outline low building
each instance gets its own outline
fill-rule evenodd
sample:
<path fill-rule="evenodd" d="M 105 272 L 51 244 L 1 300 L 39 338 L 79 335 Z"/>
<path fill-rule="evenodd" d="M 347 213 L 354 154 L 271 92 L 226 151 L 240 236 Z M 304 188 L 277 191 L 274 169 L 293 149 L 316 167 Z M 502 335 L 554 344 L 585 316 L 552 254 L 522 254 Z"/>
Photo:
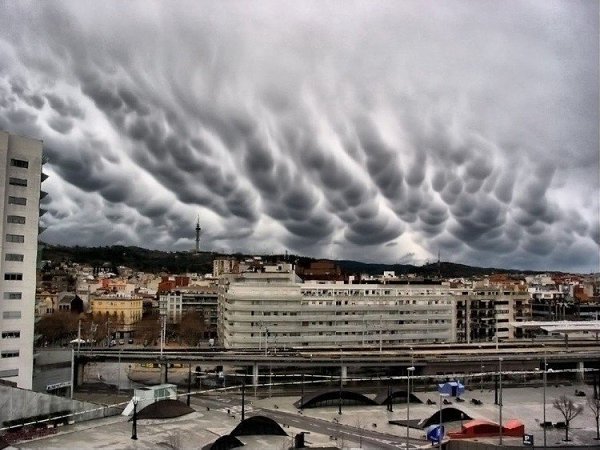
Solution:
<path fill-rule="evenodd" d="M 142 297 L 132 295 L 116 294 L 100 294 L 102 295 L 92 296 L 90 302 L 92 315 L 103 315 L 111 317 L 111 329 L 113 329 L 116 336 L 121 338 L 130 337 L 134 328 L 134 324 L 142 319 L 143 305 L 143 301 Z"/>

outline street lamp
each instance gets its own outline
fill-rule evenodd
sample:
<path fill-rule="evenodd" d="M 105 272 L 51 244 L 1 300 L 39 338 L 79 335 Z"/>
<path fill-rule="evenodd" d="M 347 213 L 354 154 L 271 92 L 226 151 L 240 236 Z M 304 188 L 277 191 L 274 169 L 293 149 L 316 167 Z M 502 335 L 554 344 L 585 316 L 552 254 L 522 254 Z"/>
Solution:
<path fill-rule="evenodd" d="M 410 423 L 409 425 L 410 417 L 410 387 L 411 373 L 415 370 L 415 366 L 412 366 L 407 368 L 407 403 L 407 417 L 406 422 L 407 420 L 406 426 L 407 430 L 406 431 L 406 448 L 409 448 L 409 437 Z"/>
<path fill-rule="evenodd" d="M 136 440 L 138 439 L 137 434 L 137 408 L 138 402 L 139 400 L 137 396 L 134 396 L 132 399 L 134 407 L 133 414 L 132 430 L 132 434 L 131 439 Z"/>
<path fill-rule="evenodd" d="M 503 444 L 502 415 L 503 398 L 502 397 L 502 363 L 503 359 L 501 356 L 499 359 L 499 444 L 501 445 Z"/>
<path fill-rule="evenodd" d="M 543 420 L 544 424 L 543 429 L 543 446 L 545 450 L 547 443 L 546 419 L 546 393 L 547 377 L 547 373 L 552 373 L 553 369 L 547 367 L 546 357 L 544 357 L 543 385 Z"/>

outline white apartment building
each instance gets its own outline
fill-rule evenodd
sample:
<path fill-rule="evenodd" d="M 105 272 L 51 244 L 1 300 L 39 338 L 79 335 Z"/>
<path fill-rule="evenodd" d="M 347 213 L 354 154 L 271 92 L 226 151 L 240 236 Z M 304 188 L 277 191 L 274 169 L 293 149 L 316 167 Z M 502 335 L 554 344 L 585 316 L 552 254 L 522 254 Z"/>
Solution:
<path fill-rule="evenodd" d="M 190 286 L 186 287 L 182 287 L 172 291 L 162 293 L 159 297 L 159 310 L 161 316 L 166 316 L 169 323 L 179 323 L 184 315 L 189 312 L 196 312 L 202 314 L 206 323 L 207 327 L 214 329 L 217 327 L 217 290 L 215 286 Z"/>
<path fill-rule="evenodd" d="M 344 284 L 340 282 L 322 282 L 302 283 L 296 280 L 293 273 L 264 273 L 247 273 L 221 280 L 219 295 L 219 338 L 226 348 L 302 347 L 319 346 L 367 347 L 376 348 L 400 344 L 439 342 L 451 342 L 456 340 L 456 323 L 455 304 L 450 287 L 438 285 L 382 284 Z"/>
<path fill-rule="evenodd" d="M 0 269 L 2 280 L 0 284 L 0 378 L 15 383 L 19 388 L 32 389 L 35 296 L 36 292 L 36 268 L 40 211 L 39 206 L 40 197 L 46 194 L 41 191 L 41 183 L 46 177 L 42 172 L 42 141 L 13 135 L 0 130 L 0 246 L 1 250 Z"/>

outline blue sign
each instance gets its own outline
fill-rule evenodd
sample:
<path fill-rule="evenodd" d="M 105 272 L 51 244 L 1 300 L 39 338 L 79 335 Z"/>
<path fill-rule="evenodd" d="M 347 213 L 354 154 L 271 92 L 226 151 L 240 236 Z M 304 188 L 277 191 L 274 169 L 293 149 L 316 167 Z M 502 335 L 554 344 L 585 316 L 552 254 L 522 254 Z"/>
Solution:
<path fill-rule="evenodd" d="M 454 397 L 458 397 L 464 393 L 465 389 L 464 385 L 462 383 L 455 381 L 444 383 L 438 385 L 438 392 L 442 395 L 450 396 Z"/>
<path fill-rule="evenodd" d="M 443 425 L 432 425 L 427 428 L 426 436 L 428 441 L 429 440 L 432 444 L 436 444 L 440 442 L 443 438 L 445 433 L 445 429 Z"/>

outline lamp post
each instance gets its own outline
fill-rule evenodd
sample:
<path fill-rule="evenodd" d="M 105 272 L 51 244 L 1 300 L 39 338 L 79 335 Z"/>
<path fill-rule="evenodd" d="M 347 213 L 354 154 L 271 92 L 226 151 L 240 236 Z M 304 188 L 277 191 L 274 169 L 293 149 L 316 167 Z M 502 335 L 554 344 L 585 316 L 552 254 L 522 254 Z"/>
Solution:
<path fill-rule="evenodd" d="M 545 450 L 547 444 L 546 421 L 546 393 L 547 377 L 547 373 L 553 372 L 553 369 L 547 369 L 546 357 L 544 361 L 543 384 L 543 401 L 544 405 L 543 412 L 543 419 L 544 423 L 543 432 L 543 446 Z"/>
<path fill-rule="evenodd" d="M 383 342 L 382 339 L 383 328 L 382 325 L 382 315 L 380 315 L 380 324 L 379 329 L 380 327 L 379 334 L 379 352 L 382 353 Z"/>
<path fill-rule="evenodd" d="M 268 328 L 265 328 L 265 356 L 269 355 L 268 354 L 268 342 L 269 332 Z"/>
<path fill-rule="evenodd" d="M 502 445 L 503 443 L 503 432 L 502 427 L 503 429 L 502 420 L 502 408 L 503 404 L 502 393 L 502 363 L 503 359 L 501 356 L 499 359 L 499 444 Z"/>
<path fill-rule="evenodd" d="M 242 396 L 242 400 L 241 419 L 242 423 L 245 419 L 245 379 L 243 379 L 242 382 L 242 391 L 241 389 Z"/>
<path fill-rule="evenodd" d="M 480 362 L 481 373 L 480 378 L 480 392 L 483 392 L 483 369 L 482 354 L 481 350 L 482 348 L 480 344 L 478 347 L 479 348 Z"/>
<path fill-rule="evenodd" d="M 134 396 L 132 400 L 133 402 L 134 408 L 133 413 L 132 430 L 132 434 L 131 439 L 136 440 L 138 439 L 137 434 L 137 405 L 139 400 L 137 396 Z"/>
<path fill-rule="evenodd" d="M 547 361 L 545 347 L 543 343 L 542 346 L 544 349 L 544 354 L 543 377 L 543 448 L 546 449 L 547 443 L 546 420 L 546 394 L 547 372 Z"/>
<path fill-rule="evenodd" d="M 410 387 L 411 373 L 415 370 L 415 366 L 412 366 L 407 368 L 407 404 L 407 418 L 406 429 L 407 427 L 406 434 L 406 448 L 409 448 L 409 438 L 410 440 L 409 433 L 410 427 L 409 423 L 410 419 Z"/>

